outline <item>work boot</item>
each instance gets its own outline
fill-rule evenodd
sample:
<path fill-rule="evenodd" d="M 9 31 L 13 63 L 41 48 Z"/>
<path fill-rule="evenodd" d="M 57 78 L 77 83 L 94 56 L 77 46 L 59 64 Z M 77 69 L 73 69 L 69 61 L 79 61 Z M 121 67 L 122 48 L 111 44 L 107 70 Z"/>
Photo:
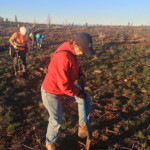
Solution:
<path fill-rule="evenodd" d="M 55 147 L 56 146 L 52 143 L 53 144 L 46 144 L 46 146 L 47 150 L 56 150 Z"/>
<path fill-rule="evenodd" d="M 88 136 L 88 130 L 87 125 L 82 125 L 84 126 L 79 126 L 78 131 L 78 135 L 80 138 L 84 138 Z"/>
<path fill-rule="evenodd" d="M 15 76 L 17 76 L 17 72 L 15 70 L 14 75 Z"/>
<path fill-rule="evenodd" d="M 22 65 L 22 72 L 26 73 L 24 72 L 26 72 L 25 65 Z"/>

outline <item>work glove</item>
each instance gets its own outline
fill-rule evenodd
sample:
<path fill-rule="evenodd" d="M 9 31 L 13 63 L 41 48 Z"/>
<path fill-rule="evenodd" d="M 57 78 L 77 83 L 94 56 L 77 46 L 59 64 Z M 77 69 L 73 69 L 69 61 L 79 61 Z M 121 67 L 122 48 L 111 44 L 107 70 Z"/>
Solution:
<path fill-rule="evenodd" d="M 16 45 L 14 45 L 14 49 L 18 49 L 18 46 Z"/>
<path fill-rule="evenodd" d="M 86 100 L 86 95 L 87 95 L 85 91 L 81 90 L 79 90 L 77 96 L 78 97 L 83 99 Z"/>

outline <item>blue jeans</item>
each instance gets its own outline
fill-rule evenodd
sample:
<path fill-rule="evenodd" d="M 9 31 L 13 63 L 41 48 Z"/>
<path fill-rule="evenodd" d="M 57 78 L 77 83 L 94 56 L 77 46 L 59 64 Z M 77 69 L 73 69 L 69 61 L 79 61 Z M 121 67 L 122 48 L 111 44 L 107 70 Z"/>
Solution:
<path fill-rule="evenodd" d="M 59 95 L 48 93 L 41 87 L 41 92 L 43 103 L 47 110 L 48 110 L 49 116 L 49 121 L 47 129 L 46 138 L 46 142 L 47 144 L 54 143 L 58 137 L 58 135 L 60 128 L 62 124 L 62 108 L 61 95 Z M 78 103 L 78 107 L 79 125 L 81 126 L 85 125 L 84 112 L 83 99 L 80 98 L 76 96 L 74 97 L 66 96 L 68 97 L 73 101 L 77 102 Z M 85 101 L 86 103 L 87 118 L 89 121 L 89 117 L 91 110 L 91 105 L 90 96 L 91 95 L 87 94 L 87 97 Z M 77 88 L 81 89 L 78 87 L 77 87 Z"/>

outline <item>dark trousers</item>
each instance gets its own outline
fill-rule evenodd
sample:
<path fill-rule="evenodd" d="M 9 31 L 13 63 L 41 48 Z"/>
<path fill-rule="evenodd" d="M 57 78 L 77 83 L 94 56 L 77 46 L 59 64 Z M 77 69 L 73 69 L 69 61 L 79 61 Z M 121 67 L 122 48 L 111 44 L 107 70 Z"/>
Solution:
<path fill-rule="evenodd" d="M 22 63 L 26 68 L 26 50 L 21 51 L 23 50 L 19 50 L 18 55 L 18 57 L 19 55 L 22 61 Z M 15 69 L 17 66 L 17 62 L 18 64 L 17 59 L 17 54 L 15 54 L 14 61 L 14 65 L 13 65 Z"/>

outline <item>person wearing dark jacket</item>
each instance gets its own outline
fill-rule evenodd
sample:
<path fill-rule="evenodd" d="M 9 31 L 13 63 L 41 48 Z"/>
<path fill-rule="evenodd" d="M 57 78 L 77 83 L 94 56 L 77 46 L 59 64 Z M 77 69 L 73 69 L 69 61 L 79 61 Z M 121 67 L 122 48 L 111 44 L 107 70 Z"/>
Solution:
<path fill-rule="evenodd" d="M 87 33 L 82 32 L 82 33 L 77 34 L 77 35 L 72 41 L 66 42 L 59 46 L 52 56 L 48 67 L 48 71 L 42 84 L 41 88 L 41 92 L 43 103 L 46 108 L 48 111 L 50 117 L 49 118 L 49 122 L 47 130 L 46 139 L 46 146 L 47 150 L 55 150 L 55 144 L 54 144 L 58 136 L 59 130 L 62 124 L 62 106 L 61 97 L 64 95 L 68 96 L 70 99 L 78 103 L 79 126 L 78 135 L 79 137 L 83 138 L 87 136 L 87 126 L 86 126 L 84 118 L 83 99 L 85 99 L 86 103 L 87 117 L 89 120 L 89 117 L 91 109 L 91 105 L 90 98 L 89 94 L 85 93 L 81 88 L 76 85 L 74 85 L 75 80 L 80 79 L 79 75 L 81 75 L 80 69 L 77 58 L 77 55 L 81 55 L 85 53 L 87 56 L 91 56 L 95 53 L 94 52 L 92 48 L 92 37 Z"/>

